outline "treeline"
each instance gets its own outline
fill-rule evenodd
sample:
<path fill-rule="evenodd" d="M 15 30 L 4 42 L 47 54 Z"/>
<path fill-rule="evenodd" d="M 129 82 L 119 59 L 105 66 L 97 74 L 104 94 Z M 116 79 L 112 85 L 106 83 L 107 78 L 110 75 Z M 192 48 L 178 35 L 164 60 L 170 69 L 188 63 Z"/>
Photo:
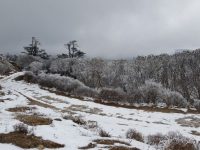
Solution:
<path fill-rule="evenodd" d="M 106 99 L 126 101 L 130 102 L 161 103 L 159 102 L 169 103 L 166 99 L 173 101 L 174 105 L 180 100 L 179 104 L 175 105 L 185 104 L 185 100 L 189 104 L 193 105 L 194 101 L 197 102 L 200 97 L 200 50 L 193 51 L 186 51 L 170 55 L 164 54 L 160 55 L 138 56 L 137 58 L 130 60 L 108 60 L 100 58 L 69 58 L 51 57 L 47 60 L 38 57 L 27 55 L 16 56 L 14 60 L 13 57 L 8 55 L 6 59 L 12 60 L 23 69 L 32 71 L 36 74 L 43 72 L 50 74 L 59 74 L 62 76 L 67 76 L 78 80 L 82 82 L 87 86 L 91 88 L 105 90 L 109 90 L 105 96 Z M 168 95 L 175 95 L 173 96 Z"/>
<path fill-rule="evenodd" d="M 200 106 L 199 98 L 200 100 L 200 49 L 192 51 L 185 51 L 176 53 L 172 55 L 165 54 L 157 55 L 139 56 L 136 58 L 128 60 L 120 59 L 114 60 L 110 60 L 99 58 L 89 58 L 83 57 L 85 53 L 77 49 L 76 41 L 72 41 L 65 45 L 68 50 L 68 54 L 61 54 L 57 56 L 52 56 L 45 59 L 39 56 L 29 55 L 18 55 L 20 56 L 7 55 L 6 59 L 13 62 L 23 70 L 28 70 L 34 72 L 36 75 L 42 72 L 48 74 L 58 74 L 76 79 L 82 82 L 88 87 L 95 89 L 102 94 L 99 96 L 103 99 L 122 102 L 135 103 L 150 103 L 159 104 L 163 103 L 169 106 L 185 107 L 191 105 L 198 107 Z"/>

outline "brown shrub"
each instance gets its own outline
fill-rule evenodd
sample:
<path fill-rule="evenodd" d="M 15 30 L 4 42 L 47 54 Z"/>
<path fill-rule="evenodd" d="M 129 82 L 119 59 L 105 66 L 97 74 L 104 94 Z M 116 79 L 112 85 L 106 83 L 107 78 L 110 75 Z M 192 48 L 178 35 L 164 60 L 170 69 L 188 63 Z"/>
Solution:
<path fill-rule="evenodd" d="M 28 126 L 23 124 L 24 123 L 20 123 L 13 126 L 15 132 L 18 132 L 24 134 L 28 134 Z"/>
<path fill-rule="evenodd" d="M 198 146 L 197 142 L 195 140 L 185 137 L 178 132 L 169 132 L 167 136 L 168 138 L 167 143 L 166 141 L 164 150 L 197 150 L 199 149 Z"/>
<path fill-rule="evenodd" d="M 144 142 L 144 139 L 142 134 L 134 129 L 129 129 L 126 134 L 126 137 L 130 139 L 134 139 L 141 142 Z"/>
<path fill-rule="evenodd" d="M 104 137 L 111 137 L 111 135 L 109 133 L 102 129 L 99 129 L 98 134 L 99 132 L 99 136 Z"/>
<path fill-rule="evenodd" d="M 97 147 L 96 146 L 96 144 L 90 143 L 86 146 L 80 147 L 77 149 L 89 149 Z"/>
<path fill-rule="evenodd" d="M 0 96 L 4 96 L 6 94 L 2 91 L 0 91 Z"/>
<path fill-rule="evenodd" d="M 15 78 L 16 81 L 20 81 L 23 80 L 29 83 L 37 83 L 37 79 L 35 75 L 31 72 L 27 72 L 23 75 L 19 76 Z"/>
<path fill-rule="evenodd" d="M 154 135 L 149 135 L 147 138 L 147 144 L 154 145 L 156 145 L 158 149 L 167 150 L 199 150 L 199 148 L 197 143 L 198 142 L 194 140 L 186 137 L 181 134 L 178 132 L 169 132 L 167 135 L 163 135 L 159 133 Z"/>
<path fill-rule="evenodd" d="M 87 122 L 80 117 L 81 116 L 77 116 L 67 115 L 69 116 L 64 116 L 63 119 L 70 120 L 71 120 L 75 123 L 79 125 L 86 125 Z"/>
<path fill-rule="evenodd" d="M 165 135 L 160 134 L 162 133 L 158 133 L 154 135 L 151 135 L 147 136 L 147 144 L 154 145 L 159 145 L 160 142 L 167 139 Z"/>

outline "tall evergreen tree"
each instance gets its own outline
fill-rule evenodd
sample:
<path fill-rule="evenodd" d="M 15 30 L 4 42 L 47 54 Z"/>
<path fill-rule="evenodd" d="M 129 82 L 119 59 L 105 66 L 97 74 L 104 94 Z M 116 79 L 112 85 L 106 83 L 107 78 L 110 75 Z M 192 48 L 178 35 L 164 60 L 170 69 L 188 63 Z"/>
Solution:
<path fill-rule="evenodd" d="M 26 54 L 29 55 L 34 56 L 38 56 L 44 59 L 48 59 L 49 57 L 49 56 L 44 49 L 40 49 L 39 47 L 40 43 L 35 37 L 32 37 L 32 43 L 28 45 L 30 46 L 28 46 L 24 47 L 25 52 L 21 52 Z"/>
<path fill-rule="evenodd" d="M 86 54 L 82 51 L 81 51 L 78 45 L 76 40 L 72 40 L 74 41 L 71 41 L 66 44 L 65 45 L 66 49 L 68 50 L 68 54 L 63 54 L 57 56 L 60 58 L 79 58 L 84 56 Z"/>

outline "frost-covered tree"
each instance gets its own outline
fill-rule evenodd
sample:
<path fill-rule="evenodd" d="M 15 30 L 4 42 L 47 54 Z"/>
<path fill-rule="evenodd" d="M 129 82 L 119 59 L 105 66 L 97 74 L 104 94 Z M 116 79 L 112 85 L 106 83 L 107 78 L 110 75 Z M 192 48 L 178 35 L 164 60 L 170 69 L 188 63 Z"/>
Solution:
<path fill-rule="evenodd" d="M 37 74 L 37 73 L 43 69 L 43 63 L 36 61 L 32 62 L 29 66 L 30 71 L 32 71 L 32 72 Z"/>

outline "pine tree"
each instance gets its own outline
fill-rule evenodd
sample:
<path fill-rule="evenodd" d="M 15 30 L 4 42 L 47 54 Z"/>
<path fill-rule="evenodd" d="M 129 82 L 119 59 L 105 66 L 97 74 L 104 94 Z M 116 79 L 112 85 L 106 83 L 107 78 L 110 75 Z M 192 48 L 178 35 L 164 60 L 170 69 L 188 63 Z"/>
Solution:
<path fill-rule="evenodd" d="M 65 45 L 66 49 L 68 50 L 68 54 L 63 54 L 57 56 L 60 58 L 79 58 L 84 56 L 86 54 L 82 51 L 81 51 L 78 45 L 76 40 L 72 40 L 74 41 L 71 41 L 66 44 Z"/>
<path fill-rule="evenodd" d="M 40 43 L 35 37 L 32 37 L 32 43 L 28 45 L 30 46 L 28 46 L 24 47 L 25 52 L 21 52 L 26 54 L 29 55 L 34 56 L 38 56 L 44 59 L 48 59 L 49 57 L 49 56 L 44 49 L 40 49 L 39 47 Z"/>

